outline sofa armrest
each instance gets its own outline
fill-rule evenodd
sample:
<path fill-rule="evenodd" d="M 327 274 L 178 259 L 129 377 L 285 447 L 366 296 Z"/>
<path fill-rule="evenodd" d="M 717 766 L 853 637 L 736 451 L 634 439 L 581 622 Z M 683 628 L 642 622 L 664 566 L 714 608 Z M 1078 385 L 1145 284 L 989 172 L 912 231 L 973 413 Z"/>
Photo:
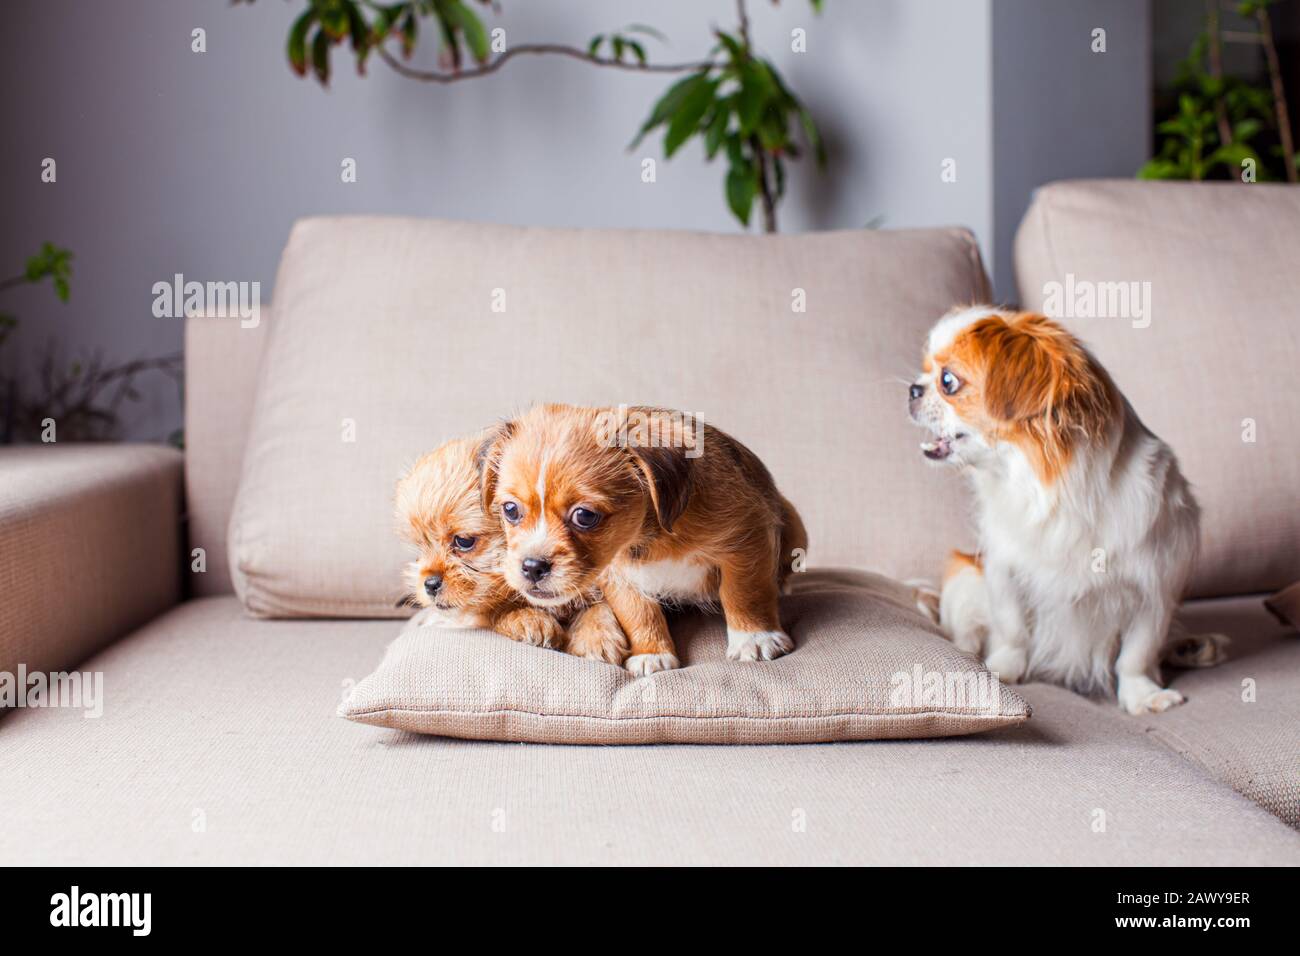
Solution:
<path fill-rule="evenodd" d="M 100 647 L 144 623 L 179 601 L 181 590 L 182 455 L 174 449 L 149 445 L 49 444 L 0 449 L 0 672 L 15 673 L 20 663 L 31 673 L 71 668 Z"/>

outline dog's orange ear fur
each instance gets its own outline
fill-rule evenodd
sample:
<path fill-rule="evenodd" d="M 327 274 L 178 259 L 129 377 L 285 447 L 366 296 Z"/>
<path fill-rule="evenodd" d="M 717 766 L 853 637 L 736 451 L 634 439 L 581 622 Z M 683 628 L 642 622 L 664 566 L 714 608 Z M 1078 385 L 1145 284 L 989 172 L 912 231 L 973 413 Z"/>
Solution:
<path fill-rule="evenodd" d="M 1046 472 L 1055 474 L 1065 463 L 1076 440 L 1093 440 L 1103 435 L 1114 410 L 1113 389 L 1103 371 L 1078 340 L 1058 324 L 1040 315 L 1022 313 L 1008 321 L 996 316 L 974 324 L 969 332 L 984 360 L 983 394 L 986 413 L 1035 441 L 1042 450 Z"/>
<path fill-rule="evenodd" d="M 514 434 L 516 426 L 514 421 L 507 420 L 501 422 L 484 432 L 476 453 L 476 461 L 479 477 L 481 503 L 485 513 L 491 514 L 491 506 L 496 484 L 499 462 L 499 453 L 501 445 Z"/>
<path fill-rule="evenodd" d="M 687 449 L 679 444 L 672 447 L 628 447 L 629 451 L 647 489 L 659 523 L 665 532 L 671 533 L 674 524 L 686 509 L 689 500 L 692 470 L 691 460 L 686 454 Z"/>

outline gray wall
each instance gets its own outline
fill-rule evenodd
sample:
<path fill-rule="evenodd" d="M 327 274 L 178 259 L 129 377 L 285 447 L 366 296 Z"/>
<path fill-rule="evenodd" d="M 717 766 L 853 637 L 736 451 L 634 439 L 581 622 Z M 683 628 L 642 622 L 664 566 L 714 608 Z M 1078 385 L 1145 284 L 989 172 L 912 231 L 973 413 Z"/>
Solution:
<path fill-rule="evenodd" d="M 990 267 L 998 295 L 1009 301 L 1016 298 L 1012 260 L 1013 235 L 1037 186 L 1059 179 L 1108 177 L 1131 178 L 1150 155 L 1152 34 L 1149 3 L 1138 0 L 997 0 L 992 5 L 993 161 L 993 255 Z M 1096 28 L 1105 29 L 1105 53 L 1092 52 L 1092 32 Z"/>
<path fill-rule="evenodd" d="M 697 147 L 660 166 L 656 184 L 640 183 L 640 159 L 660 155 L 657 139 L 628 154 L 631 135 L 668 79 L 598 69 L 560 59 L 517 60 L 492 77 L 441 88 L 397 77 L 376 61 L 361 79 L 337 52 L 331 89 L 292 76 L 283 58 L 286 28 L 303 3 L 268 0 L 233 7 L 223 0 L 9 0 L 0 49 L 8 148 L 0 152 L 1 274 L 9 274 L 45 238 L 76 251 L 72 302 L 64 307 L 45 289 L 24 289 L 0 301 L 0 311 L 17 312 L 24 322 L 3 360 L 29 363 L 49 338 L 120 359 L 180 349 L 181 323 L 151 316 L 152 284 L 180 272 L 190 279 L 259 281 L 270 296 L 278 254 L 294 218 L 317 213 L 388 213 L 535 224 L 736 230 L 722 200 L 721 166 L 706 166 Z M 1064 25 L 1032 8 L 1093 6 L 1061 0 L 829 0 L 820 18 L 801 0 L 749 1 L 753 33 L 819 119 L 833 157 L 825 174 L 799 163 L 780 214 L 783 231 L 857 228 L 880 216 L 885 228 L 963 224 L 978 234 L 1005 298 L 1013 295 L 1006 272 L 1007 232 L 1023 208 L 1031 184 L 1065 175 L 1130 174 L 1136 165 L 1133 120 L 1147 91 L 1129 71 L 1089 74 L 1101 92 L 1074 97 L 1054 46 L 1087 43 L 1074 31 L 1091 17 L 1070 15 Z M 553 39 L 582 43 L 594 33 L 646 21 L 666 32 L 672 44 L 651 54 L 669 61 L 705 55 L 710 24 L 735 24 L 731 0 L 545 0 L 502 0 L 500 16 L 485 15 L 514 41 Z M 131 437 L 160 438 L 180 422 L 173 388 L 157 381 L 127 417 Z M 1056 147 L 1076 108 L 1093 124 L 1122 113 L 1114 135 L 1074 130 L 1086 150 Z M 1031 105 L 1020 124 L 996 102 L 1007 84 L 1028 84 L 1020 98 Z M 1023 51 L 1024 35 L 1036 52 L 1009 81 L 994 52 Z M 58 184 L 40 183 L 40 162 L 47 155 L 58 160 Z M 809 52 L 790 52 L 790 29 L 807 28 Z M 357 159 L 359 182 L 340 182 L 342 158 Z M 207 29 L 207 53 L 190 52 L 192 28 Z M 940 163 L 957 159 L 957 183 L 941 182 Z M 1133 3 L 1097 0 L 1108 17 Z M 1006 151 L 1011 144 L 1033 140 L 1033 155 Z M 1041 137 L 1032 125 L 1064 112 Z M 1112 49 L 1146 41 L 1112 35 Z"/>

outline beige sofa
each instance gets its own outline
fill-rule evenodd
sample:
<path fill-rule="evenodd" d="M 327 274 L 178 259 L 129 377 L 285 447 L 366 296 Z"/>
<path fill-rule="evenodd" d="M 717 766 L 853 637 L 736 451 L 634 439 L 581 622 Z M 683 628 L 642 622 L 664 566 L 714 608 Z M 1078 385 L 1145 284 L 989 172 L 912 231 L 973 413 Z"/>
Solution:
<path fill-rule="evenodd" d="M 661 333 L 654 316 L 728 305 L 717 341 L 747 340 L 744 315 L 770 308 L 756 288 L 764 278 L 839 302 L 794 330 L 756 318 L 766 338 L 740 345 L 737 378 L 715 398 L 652 352 L 629 374 L 689 391 L 682 407 L 712 400 L 716 419 L 756 447 L 794 500 L 833 559 L 902 576 L 930 569 L 944 547 L 961 541 L 961 483 L 921 464 L 903 415 L 903 385 L 834 361 L 838 354 L 908 375 L 935 301 L 987 297 L 987 282 L 968 236 L 956 231 L 736 239 L 655 234 L 516 233 L 406 221 L 314 221 L 294 231 L 276 287 L 276 311 L 251 330 L 229 320 L 191 320 L 187 328 L 186 453 L 146 446 L 22 448 L 0 455 L 0 671 L 101 671 L 105 706 L 97 720 L 71 709 L 18 709 L 0 716 L 0 864 L 254 863 L 1298 864 L 1300 853 L 1300 639 L 1263 609 L 1262 594 L 1300 578 L 1296 460 L 1290 435 L 1242 461 L 1214 436 L 1254 417 L 1261 434 L 1295 423 L 1294 371 L 1299 355 L 1295 275 L 1275 268 L 1271 243 L 1293 256 L 1300 205 L 1286 189 L 1081 183 L 1043 189 L 1020 232 L 1017 254 L 1023 304 L 1038 308 L 1052 280 L 1152 279 L 1151 350 L 1113 325 L 1078 323 L 1149 423 L 1178 449 L 1206 507 L 1206 552 L 1184 615 L 1191 625 L 1232 635 L 1232 659 L 1218 668 L 1174 675 L 1187 705 L 1143 720 L 1050 685 L 1023 686 L 1035 714 L 1018 728 L 964 738 L 787 746 L 559 746 L 450 740 L 352 724 L 333 716 L 340 697 L 374 666 L 400 626 L 379 598 L 401 553 L 385 521 L 395 454 L 442 436 L 390 429 L 357 460 L 310 457 L 313 401 L 337 344 L 309 350 L 369 294 L 386 329 L 419 319 L 426 302 L 443 302 L 428 342 L 349 335 L 347 349 L 440 351 L 427 376 L 404 386 L 425 397 L 451 374 L 492 407 L 478 367 L 448 372 L 450 358 L 482 346 L 465 338 L 479 287 L 462 294 L 477 263 L 519 259 L 507 287 L 535 289 L 564 263 L 574 276 L 657 276 L 611 316 L 607 289 L 561 289 L 541 319 L 525 310 L 493 336 L 562 321 L 590 336 L 621 328 L 617 349 Z M 384 291 L 366 256 L 378 238 L 387 257 L 424 243 L 470 250 L 417 293 Z M 704 329 L 679 361 L 733 368 Z M 363 408 L 378 388 L 374 375 L 327 384 Z M 767 362 L 806 371 L 798 382 L 743 384 Z M 546 356 L 499 387 L 515 403 Z M 1232 370 L 1205 396 L 1196 384 L 1215 366 Z M 1260 237 L 1266 247 L 1243 262 L 1234 241 Z M 297 391 L 284 385 L 290 358 L 306 367 Z M 804 447 L 793 447 L 832 415 L 844 416 Z M 402 427 L 435 398 L 411 397 Z M 381 476 L 332 487 L 331 474 Z M 553 309 L 568 294 L 575 314 L 561 317 Z M 715 275 L 706 292 L 694 269 Z"/>

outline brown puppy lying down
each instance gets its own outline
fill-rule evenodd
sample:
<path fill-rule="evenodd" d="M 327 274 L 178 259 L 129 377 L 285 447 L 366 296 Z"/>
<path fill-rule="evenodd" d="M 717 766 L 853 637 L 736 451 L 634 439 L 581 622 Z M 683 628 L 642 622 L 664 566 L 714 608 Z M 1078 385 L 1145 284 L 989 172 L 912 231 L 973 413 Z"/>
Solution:
<path fill-rule="evenodd" d="M 728 629 L 728 656 L 734 660 L 770 660 L 789 652 L 794 645 L 779 623 L 777 597 L 796 551 L 806 549 L 806 532 L 794 507 L 779 493 L 763 462 L 735 439 L 676 411 L 655 408 L 607 409 L 544 404 L 501 426 L 483 442 L 481 457 L 483 511 L 500 516 L 507 543 L 501 567 L 506 582 L 536 608 L 562 608 L 603 596 L 628 639 L 627 670 L 640 675 L 679 666 L 661 603 L 721 605 Z M 592 635 L 570 634 L 571 651 L 583 654 Z"/>

